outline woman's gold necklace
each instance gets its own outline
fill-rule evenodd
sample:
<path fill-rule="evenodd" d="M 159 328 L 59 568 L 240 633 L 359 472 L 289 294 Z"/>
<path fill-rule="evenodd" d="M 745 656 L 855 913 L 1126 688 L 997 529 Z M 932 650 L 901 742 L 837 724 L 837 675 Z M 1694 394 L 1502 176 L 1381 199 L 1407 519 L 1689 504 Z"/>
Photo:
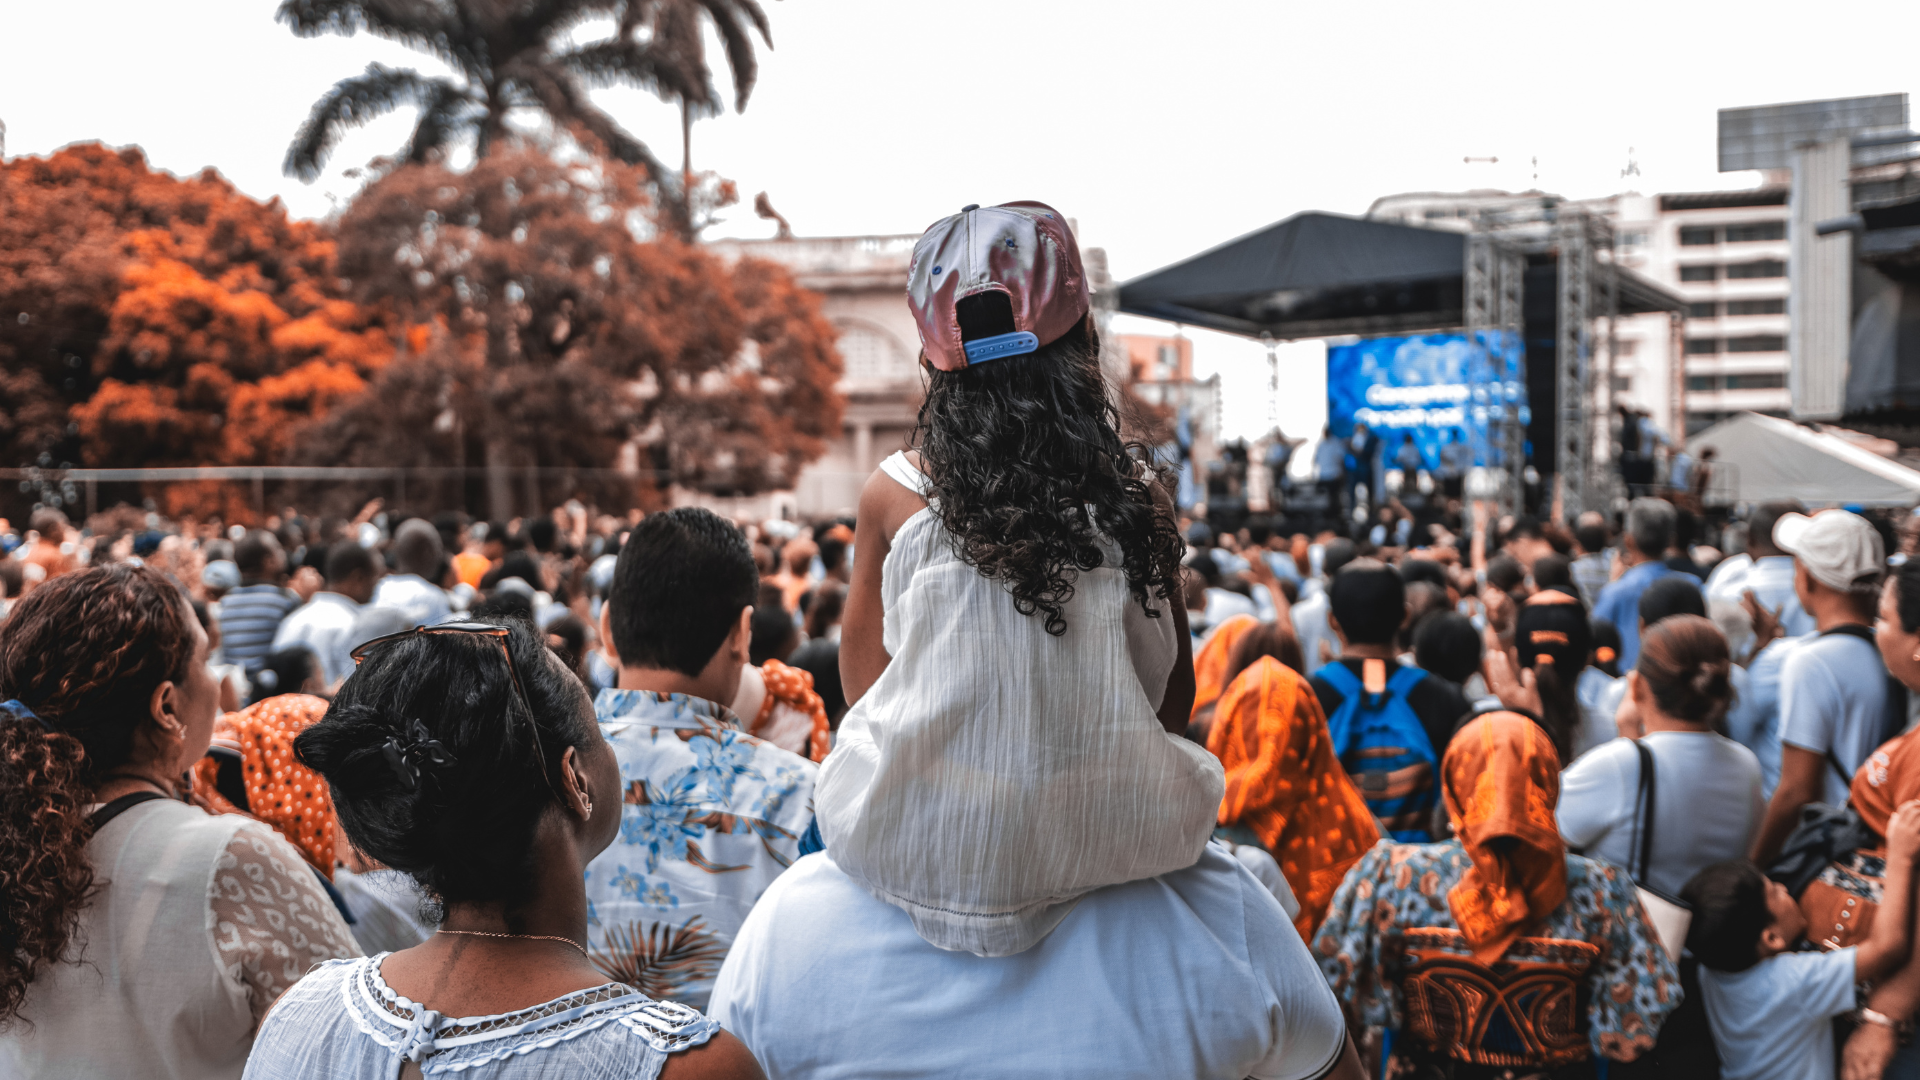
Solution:
<path fill-rule="evenodd" d="M 535 940 L 551 940 L 565 943 L 579 951 L 584 956 L 588 956 L 587 950 L 577 942 L 570 938 L 550 935 L 520 934 L 444 929 L 437 930 L 437 933 L 504 939 Z"/>

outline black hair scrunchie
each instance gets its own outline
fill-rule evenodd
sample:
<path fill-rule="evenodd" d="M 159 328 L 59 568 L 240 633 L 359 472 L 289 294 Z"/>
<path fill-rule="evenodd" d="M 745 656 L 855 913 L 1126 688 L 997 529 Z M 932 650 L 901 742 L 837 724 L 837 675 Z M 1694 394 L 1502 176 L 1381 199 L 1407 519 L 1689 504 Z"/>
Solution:
<path fill-rule="evenodd" d="M 432 738 L 430 733 L 417 717 L 409 721 L 405 730 L 390 735 L 381 746 L 381 753 L 388 766 L 405 789 L 410 792 L 417 790 L 421 778 L 423 765 L 433 770 L 453 765 L 455 760 L 440 742 Z"/>

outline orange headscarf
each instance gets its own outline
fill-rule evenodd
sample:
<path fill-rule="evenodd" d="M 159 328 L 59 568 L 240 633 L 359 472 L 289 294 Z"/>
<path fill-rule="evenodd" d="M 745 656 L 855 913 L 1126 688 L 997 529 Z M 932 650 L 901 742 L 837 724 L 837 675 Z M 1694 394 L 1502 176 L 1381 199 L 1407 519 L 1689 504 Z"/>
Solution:
<path fill-rule="evenodd" d="M 1447 895 L 1454 920 L 1479 961 L 1489 965 L 1498 960 L 1525 929 L 1557 909 L 1567 895 L 1565 848 L 1554 816 L 1559 790 L 1560 762 L 1549 737 L 1531 720 L 1513 712 L 1496 712 L 1474 719 L 1458 731 L 1447 748 L 1443 764 L 1443 794 L 1453 827 L 1473 864 Z"/>
<path fill-rule="evenodd" d="M 1296 924 L 1304 940 L 1311 940 L 1345 874 L 1379 840 L 1379 830 L 1364 800 L 1335 755 L 1322 706 L 1307 680 L 1269 655 L 1262 657 L 1235 678 L 1220 698 L 1207 746 L 1226 766 L 1226 787 L 1218 818 L 1222 825 L 1242 825 L 1252 830 L 1275 857 L 1302 908 Z"/>
<path fill-rule="evenodd" d="M 758 715 L 750 721 L 749 733 L 758 736 L 770 722 L 777 707 L 784 705 L 807 717 L 810 724 L 805 755 L 816 763 L 823 761 L 831 745 L 830 722 L 821 697 L 814 689 L 812 673 L 789 665 L 770 657 L 759 667 L 767 691 Z"/>
<path fill-rule="evenodd" d="M 271 697 L 236 713 L 225 714 L 216 725 L 214 741 L 232 746 L 240 752 L 248 809 L 239 808 L 219 793 L 216 786 L 218 762 L 204 757 L 193 768 L 193 792 L 216 813 L 244 813 L 272 827 L 296 847 L 315 868 L 330 881 L 334 867 L 337 820 L 326 781 L 293 758 L 293 738 L 323 717 L 329 703 L 311 695 L 294 694 Z"/>
<path fill-rule="evenodd" d="M 1196 686 L 1193 707 L 1190 714 L 1190 720 L 1198 717 L 1202 710 L 1217 703 L 1226 687 L 1226 672 L 1234 645 L 1242 638 L 1261 624 L 1253 615 L 1235 615 L 1222 622 L 1212 633 L 1193 660 Z"/>

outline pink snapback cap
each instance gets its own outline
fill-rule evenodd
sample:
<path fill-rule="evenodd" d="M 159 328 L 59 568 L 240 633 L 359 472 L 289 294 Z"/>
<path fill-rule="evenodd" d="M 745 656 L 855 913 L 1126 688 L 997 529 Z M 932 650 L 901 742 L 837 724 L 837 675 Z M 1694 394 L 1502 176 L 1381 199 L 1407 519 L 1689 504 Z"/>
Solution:
<path fill-rule="evenodd" d="M 1042 202 L 1020 201 L 986 208 L 973 204 L 931 226 L 915 245 L 908 281 L 908 299 L 928 362 L 941 371 L 958 371 L 985 361 L 1033 352 L 1067 334 L 1090 310 L 1090 293 L 1077 245 L 1063 217 Z M 994 326 L 1002 332 L 964 338 L 958 306 L 963 299 L 990 293 L 1003 293 L 1011 310 L 1011 326 Z"/>

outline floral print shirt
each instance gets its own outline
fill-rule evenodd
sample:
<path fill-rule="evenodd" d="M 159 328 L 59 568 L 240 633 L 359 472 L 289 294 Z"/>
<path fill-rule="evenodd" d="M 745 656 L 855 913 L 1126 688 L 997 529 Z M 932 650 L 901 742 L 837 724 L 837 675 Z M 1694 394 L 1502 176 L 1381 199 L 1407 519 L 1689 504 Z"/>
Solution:
<path fill-rule="evenodd" d="M 719 704 L 686 695 L 610 689 L 598 693 L 595 710 L 619 763 L 622 786 L 621 827 L 617 840 L 591 862 L 586 874 L 590 956 L 609 976 L 653 998 L 680 1001 L 704 1011 L 713 982 L 738 930 L 761 893 L 801 854 L 800 844 L 813 822 L 812 796 L 817 767 L 807 759 L 744 733 L 733 713 Z"/>
<path fill-rule="evenodd" d="M 1677 971 L 1649 928 L 1629 875 L 1605 862 L 1567 854 L 1567 897 L 1541 924 L 1534 925 L 1491 970 L 1476 964 L 1455 926 L 1446 895 L 1471 864 L 1461 844 L 1457 840 L 1425 845 L 1378 843 L 1345 878 L 1311 946 L 1336 995 L 1359 1023 L 1408 1032 L 1446 1056 L 1489 1064 L 1562 1064 L 1587 1057 L 1587 1046 L 1613 1060 L 1632 1060 L 1651 1047 L 1661 1026 L 1682 998 Z M 1499 1013 L 1493 1024 L 1462 1022 L 1447 1002 L 1475 1002 L 1475 1010 Z M 1538 988 L 1556 975 L 1574 982 L 1574 1000 Z"/>

